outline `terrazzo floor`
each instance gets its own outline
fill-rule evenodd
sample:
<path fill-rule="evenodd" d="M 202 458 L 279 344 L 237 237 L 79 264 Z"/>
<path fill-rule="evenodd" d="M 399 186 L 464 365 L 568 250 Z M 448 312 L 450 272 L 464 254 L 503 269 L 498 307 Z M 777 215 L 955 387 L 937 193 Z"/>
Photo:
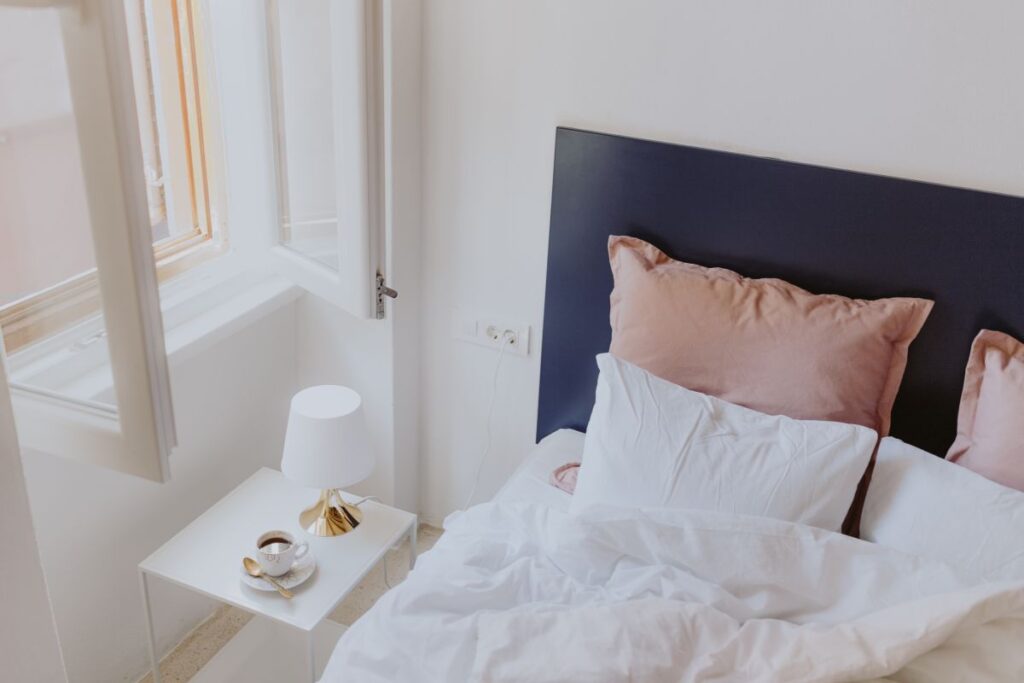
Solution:
<path fill-rule="evenodd" d="M 250 614 L 231 606 L 222 606 L 210 617 L 196 628 L 171 652 L 161 662 L 160 669 L 164 683 L 187 683 L 251 618 Z M 384 579 L 384 562 L 373 569 L 328 618 L 349 626 L 366 612 L 388 589 Z M 389 580 L 393 586 L 405 578 L 408 571 L 408 539 L 387 554 L 386 559 Z M 417 550 L 421 554 L 432 548 L 442 533 L 441 529 L 427 525 L 419 525 Z M 138 683 L 151 683 L 152 675 L 147 673 Z"/>

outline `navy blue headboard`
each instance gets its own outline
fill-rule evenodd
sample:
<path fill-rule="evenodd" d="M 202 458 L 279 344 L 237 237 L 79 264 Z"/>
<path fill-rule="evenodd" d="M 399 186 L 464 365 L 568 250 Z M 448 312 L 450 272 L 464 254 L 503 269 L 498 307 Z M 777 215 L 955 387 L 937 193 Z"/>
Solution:
<path fill-rule="evenodd" d="M 610 234 L 634 235 L 650 241 L 675 258 L 704 265 L 726 267 L 752 277 L 779 277 L 816 293 L 835 293 L 853 297 L 922 296 L 937 301 L 931 316 L 911 349 L 907 372 L 894 409 L 892 434 L 942 456 L 953 439 L 964 370 L 972 338 L 983 326 L 1024 338 L 1024 198 L 563 128 L 557 130 L 545 303 L 537 439 L 565 426 L 584 430 L 592 407 L 597 373 L 594 356 L 610 347 L 609 294 L 613 285 L 605 247 Z"/>

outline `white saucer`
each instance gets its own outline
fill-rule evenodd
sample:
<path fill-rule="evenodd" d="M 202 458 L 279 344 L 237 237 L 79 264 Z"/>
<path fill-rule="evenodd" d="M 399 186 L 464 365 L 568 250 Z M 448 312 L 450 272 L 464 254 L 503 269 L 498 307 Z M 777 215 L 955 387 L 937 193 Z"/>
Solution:
<path fill-rule="evenodd" d="M 308 552 L 303 558 L 296 561 L 288 572 L 280 576 L 273 578 L 285 588 L 292 589 L 302 584 L 312 576 L 316 569 L 317 564 L 312 552 Z M 268 581 L 262 578 L 256 578 L 249 575 L 240 564 L 239 569 L 241 581 L 248 586 L 256 590 L 267 592 L 275 592 L 276 588 Z"/>

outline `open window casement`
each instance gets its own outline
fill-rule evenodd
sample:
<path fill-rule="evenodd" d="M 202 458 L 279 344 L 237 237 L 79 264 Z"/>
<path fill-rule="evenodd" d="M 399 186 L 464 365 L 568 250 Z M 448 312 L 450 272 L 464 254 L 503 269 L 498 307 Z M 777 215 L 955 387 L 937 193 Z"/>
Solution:
<path fill-rule="evenodd" d="M 276 267 L 300 286 L 359 317 L 383 317 L 378 278 L 383 249 L 383 177 L 381 0 L 315 0 L 308 2 L 269 0 L 266 6 L 268 73 L 276 184 L 276 212 L 268 254 Z"/>
<path fill-rule="evenodd" d="M 156 481 L 169 478 L 168 457 L 176 442 L 154 258 L 153 244 L 126 23 L 125 4 L 110 0 L 70 0 L 50 3 L 33 0 L 0 0 L 0 24 L 6 24 L 8 46 L 14 58 L 5 63 L 0 86 L 11 89 L 0 97 L 0 127 L 20 181 L 18 198 L 31 197 L 66 207 L 68 222 L 88 222 L 103 314 L 74 331 L 76 342 L 43 350 L 31 348 L 12 356 L 11 390 L 20 442 L 24 448 L 82 460 Z M 55 266 L 48 258 L 26 264 L 13 259 L 5 264 L 0 253 L 0 266 L 26 266 L 39 270 Z M 52 245 L 53 262 L 72 256 L 57 242 Z M 49 187 L 32 186 L 33 177 L 50 179 Z M 62 359 L 76 362 L 51 364 L 55 348 Z M 7 226 L 11 232 L 0 236 L 17 240 L 16 226 Z M 44 175 L 32 174 L 45 159 Z M 68 367 L 84 368 L 77 376 Z"/>

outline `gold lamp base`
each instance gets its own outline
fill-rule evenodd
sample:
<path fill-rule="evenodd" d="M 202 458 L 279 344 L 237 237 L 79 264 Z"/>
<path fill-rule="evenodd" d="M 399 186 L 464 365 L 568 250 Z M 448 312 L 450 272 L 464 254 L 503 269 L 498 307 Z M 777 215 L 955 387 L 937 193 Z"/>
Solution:
<path fill-rule="evenodd" d="M 302 527 L 309 533 L 317 536 L 326 537 L 340 536 L 356 528 L 361 522 L 362 514 L 360 509 L 344 502 L 339 492 L 334 489 L 324 489 L 321 493 L 317 503 L 303 511 L 299 516 L 299 521 Z"/>

